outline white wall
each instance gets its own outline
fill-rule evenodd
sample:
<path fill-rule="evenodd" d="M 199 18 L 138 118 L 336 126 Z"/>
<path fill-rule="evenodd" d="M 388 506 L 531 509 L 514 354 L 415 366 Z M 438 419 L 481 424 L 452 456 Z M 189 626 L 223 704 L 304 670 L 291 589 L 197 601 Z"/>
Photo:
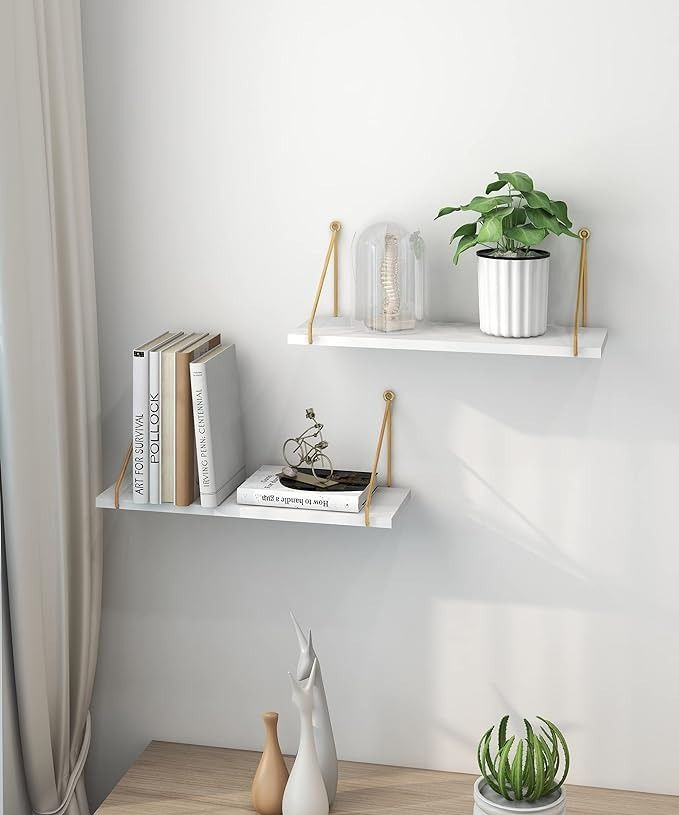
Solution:
<path fill-rule="evenodd" d="M 101 799 L 151 737 L 252 748 L 261 745 L 260 710 L 280 710 L 282 746 L 293 751 L 297 732 L 285 674 L 295 664 L 296 644 L 286 613 L 292 607 L 317 636 L 341 757 L 474 771 L 476 739 L 504 711 L 551 717 L 562 724 L 573 746 L 573 782 L 678 793 L 674 761 L 678 711 L 678 449 L 676 188 L 679 5 L 670 0 L 543 3 L 373 0 L 261 2 L 82 0 L 100 331 L 106 479 L 112 481 L 129 438 L 130 348 L 170 326 L 221 328 L 238 346 L 244 393 L 249 468 L 277 460 L 282 440 L 301 425 L 307 405 L 317 408 L 338 465 L 368 467 L 386 386 L 395 388 L 395 478 L 413 489 L 413 501 L 393 532 L 107 513 L 104 608 L 89 780 L 93 801 Z M 577 223 L 591 227 L 591 323 L 610 327 L 609 348 L 602 362 L 287 347 L 286 330 L 306 318 L 333 217 L 342 220 L 342 297 L 349 299 L 349 244 L 354 231 L 387 215 L 422 231 L 428 243 L 435 316 L 474 318 L 474 257 L 451 271 L 447 236 L 459 221 L 432 223 L 438 207 L 479 194 L 496 169 L 526 169 L 546 191 L 568 200 Z M 554 243 L 552 318 L 568 320 L 574 296 L 577 242 Z"/>

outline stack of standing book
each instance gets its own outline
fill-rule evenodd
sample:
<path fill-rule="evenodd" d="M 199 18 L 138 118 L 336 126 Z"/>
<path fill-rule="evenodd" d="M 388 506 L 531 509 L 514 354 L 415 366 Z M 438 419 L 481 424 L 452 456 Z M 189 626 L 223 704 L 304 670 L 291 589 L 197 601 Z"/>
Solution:
<path fill-rule="evenodd" d="M 188 506 L 200 496 L 202 506 L 218 506 L 244 479 L 244 455 L 235 346 L 220 344 L 220 333 L 166 332 L 158 337 L 133 350 L 133 392 L 132 489 L 134 503 L 173 503 L 177 506 Z"/>

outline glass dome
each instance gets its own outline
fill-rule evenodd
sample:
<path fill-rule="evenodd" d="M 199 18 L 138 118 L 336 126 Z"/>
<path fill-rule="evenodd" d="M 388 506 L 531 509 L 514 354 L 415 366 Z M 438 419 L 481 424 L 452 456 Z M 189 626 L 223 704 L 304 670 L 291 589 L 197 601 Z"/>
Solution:
<path fill-rule="evenodd" d="M 370 329 L 384 332 L 412 330 L 424 319 L 424 279 L 425 259 L 424 242 L 419 231 L 411 232 L 392 222 L 382 222 L 369 226 L 356 238 L 354 248 L 355 292 L 355 319 Z"/>

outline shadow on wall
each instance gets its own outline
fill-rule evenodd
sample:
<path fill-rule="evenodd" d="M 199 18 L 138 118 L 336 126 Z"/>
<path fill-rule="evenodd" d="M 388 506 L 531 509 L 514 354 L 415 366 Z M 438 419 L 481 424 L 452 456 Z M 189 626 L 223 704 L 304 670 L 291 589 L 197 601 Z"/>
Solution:
<path fill-rule="evenodd" d="M 395 483 L 410 486 L 414 496 L 393 531 L 344 529 L 244 521 L 106 513 L 106 585 L 98 691 L 107 706 L 94 704 L 106 743 L 94 749 L 90 773 L 100 778 L 123 770 L 150 737 L 257 748 L 259 735 L 252 725 L 265 705 L 285 711 L 289 703 L 285 676 L 296 648 L 286 612 L 294 607 L 303 623 L 314 625 L 342 757 L 404 764 L 411 755 L 440 768 L 450 754 L 470 756 L 468 763 L 447 768 L 473 770 L 474 740 L 470 717 L 479 717 L 477 732 L 507 711 L 559 714 L 584 768 L 596 748 L 586 726 L 588 715 L 600 722 L 619 716 L 616 733 L 644 740 L 642 713 L 627 709 L 626 699 L 639 679 L 625 676 L 625 654 L 630 646 L 647 660 L 658 660 L 677 610 L 676 592 L 661 590 L 672 576 L 655 574 L 654 557 L 666 544 L 665 531 L 676 512 L 670 486 L 676 482 L 678 429 L 672 406 L 677 385 L 660 374 L 670 369 L 671 351 L 650 351 L 613 331 L 604 361 L 385 352 L 361 350 L 287 348 L 283 337 L 273 353 L 285 361 L 285 376 L 269 382 L 240 358 L 249 468 L 278 459 L 281 439 L 311 403 L 322 415 L 340 462 L 369 467 L 386 385 L 397 391 L 394 419 Z M 129 396 L 124 393 L 104 418 L 104 435 L 127 424 Z M 281 722 L 281 743 L 289 752 L 296 747 L 295 727 L 290 716 Z M 651 698 L 643 715 L 663 727 L 659 705 Z M 612 783 L 630 776 L 630 768 L 604 769 Z M 602 699 L 596 712 L 582 708 L 593 697 Z M 653 468 L 655 489 L 648 489 L 647 469 Z M 679 673 L 670 657 L 667 677 Z M 659 491 L 658 474 L 668 473 Z"/>

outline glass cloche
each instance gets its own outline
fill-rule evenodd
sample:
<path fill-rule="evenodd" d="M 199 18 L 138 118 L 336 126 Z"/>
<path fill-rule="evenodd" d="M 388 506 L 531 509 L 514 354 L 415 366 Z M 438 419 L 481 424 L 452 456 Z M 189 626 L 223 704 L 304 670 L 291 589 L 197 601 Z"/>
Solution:
<path fill-rule="evenodd" d="M 355 239 L 354 250 L 355 294 L 355 319 L 370 329 L 385 332 L 412 330 L 425 319 L 424 306 L 425 246 L 419 231 L 412 232 L 392 222 L 383 222 L 369 226 Z"/>

